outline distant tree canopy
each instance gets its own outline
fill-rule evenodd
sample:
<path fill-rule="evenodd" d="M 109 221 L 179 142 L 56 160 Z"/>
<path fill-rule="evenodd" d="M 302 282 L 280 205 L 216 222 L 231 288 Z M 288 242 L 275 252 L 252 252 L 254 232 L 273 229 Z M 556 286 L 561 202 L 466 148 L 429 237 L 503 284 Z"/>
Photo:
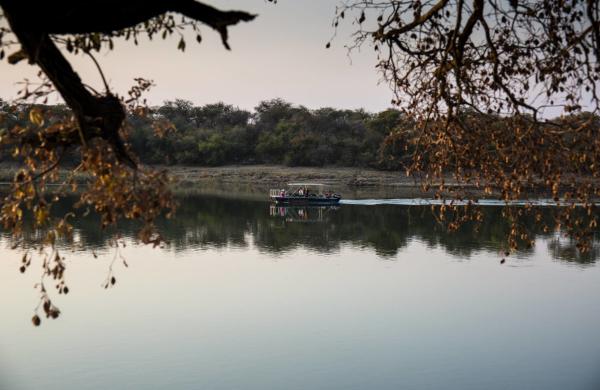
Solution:
<path fill-rule="evenodd" d="M 362 110 L 347 110 L 328 108 L 312 110 L 277 99 L 262 102 L 251 112 L 222 103 L 194 106 L 191 102 L 179 99 L 165 102 L 162 106 L 149 108 L 140 116 L 134 111 L 128 113 L 129 130 L 126 138 L 129 149 L 145 164 L 214 166 L 230 164 L 281 164 L 293 166 L 324 166 L 367 167 L 379 169 L 403 169 L 410 161 L 411 153 L 409 149 L 391 148 L 385 140 L 402 125 L 402 114 L 393 108 L 373 115 Z M 69 116 L 66 106 L 25 105 L 16 110 L 0 104 L 0 113 L 4 113 L 4 122 L 0 121 L 0 128 L 11 128 L 15 126 L 26 126 L 29 120 L 28 113 L 35 107 L 44 111 L 47 116 Z M 158 135 L 155 128 L 158 122 L 168 123 L 170 127 Z M 10 150 L 6 148 L 0 157 L 0 161 L 11 161 Z M 77 155 L 73 153 L 63 158 L 65 162 L 77 163 Z"/>
<path fill-rule="evenodd" d="M 261 164 L 276 164 L 292 166 L 329 166 L 373 168 L 383 170 L 409 170 L 413 161 L 415 132 L 414 123 L 398 110 L 390 109 L 374 114 L 359 110 L 349 110 L 330 108 L 309 109 L 278 99 L 263 101 L 251 112 L 221 102 L 197 107 L 190 101 L 176 99 L 155 107 L 148 107 L 141 116 L 136 110 L 127 113 L 128 131 L 125 137 L 125 145 L 143 164 L 162 165 L 207 166 Z M 29 112 L 40 109 L 47 118 L 65 118 L 71 114 L 65 105 L 22 105 L 15 108 L 0 102 L 0 128 L 26 127 L 29 121 Z M 463 117 L 478 126 L 488 126 L 491 134 L 506 132 L 515 119 L 494 115 L 471 113 Z M 553 119 L 564 129 L 576 128 L 585 122 L 590 122 L 595 132 L 600 128 L 600 118 L 589 113 L 580 113 Z M 557 153 L 553 158 L 556 165 L 561 164 L 563 174 L 591 173 L 584 172 Z M 0 162 L 12 162 L 11 150 L 6 144 L 0 152 Z M 63 162 L 76 166 L 79 162 L 77 152 L 64 155 Z M 490 149 L 487 154 L 496 161 L 506 157 L 499 150 Z M 437 157 L 422 153 L 423 163 L 428 164 Z M 452 174 L 454 167 L 449 164 L 444 174 Z M 505 188 L 497 188 L 497 193 L 504 195 Z M 570 134 L 565 132 L 565 142 L 569 142 Z M 157 133 L 157 127 L 169 125 Z M 551 129 L 555 125 L 545 124 Z"/>

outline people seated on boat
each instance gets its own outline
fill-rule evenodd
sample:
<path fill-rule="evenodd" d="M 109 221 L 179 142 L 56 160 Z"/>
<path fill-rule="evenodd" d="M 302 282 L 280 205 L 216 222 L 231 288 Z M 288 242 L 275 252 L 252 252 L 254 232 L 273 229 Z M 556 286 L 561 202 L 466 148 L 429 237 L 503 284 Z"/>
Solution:
<path fill-rule="evenodd" d="M 281 189 L 280 192 L 280 196 L 283 197 L 285 196 L 285 189 Z"/>
<path fill-rule="evenodd" d="M 304 192 L 303 188 L 300 188 L 298 191 L 298 195 L 301 196 L 305 195 L 304 194 Z"/>

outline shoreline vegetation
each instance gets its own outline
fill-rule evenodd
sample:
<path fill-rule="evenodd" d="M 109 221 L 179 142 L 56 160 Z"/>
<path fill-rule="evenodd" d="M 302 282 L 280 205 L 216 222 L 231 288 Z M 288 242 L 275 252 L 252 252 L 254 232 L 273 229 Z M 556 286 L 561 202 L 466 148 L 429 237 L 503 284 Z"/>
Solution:
<path fill-rule="evenodd" d="M 502 181 L 492 181 L 485 189 L 474 184 L 481 173 L 473 171 L 471 184 L 458 184 L 451 172 L 454 167 L 446 165 L 442 178 L 427 183 L 429 191 L 421 191 L 424 180 L 405 176 L 405 170 L 413 161 L 415 150 L 411 141 L 413 124 L 397 110 L 390 109 L 377 113 L 329 108 L 310 109 L 278 99 L 262 101 L 252 112 L 222 103 L 197 106 L 188 101 L 177 99 L 156 107 L 149 107 L 143 115 L 129 111 L 126 128 L 127 145 L 142 165 L 167 170 L 175 180 L 177 191 L 190 191 L 207 188 L 247 188 L 257 193 L 269 188 L 278 188 L 290 182 L 322 182 L 343 193 L 376 193 L 391 197 L 433 197 L 443 180 L 443 196 L 450 198 L 474 197 L 481 198 L 503 198 Z M 6 128 L 29 129 L 32 109 L 43 110 L 48 127 L 70 114 L 63 105 L 26 105 L 12 106 L 0 100 L 0 136 L 8 135 Z M 573 187 L 596 186 L 591 171 L 565 165 L 561 177 L 565 192 L 573 191 Z M 19 168 L 9 144 L 0 146 L 0 183 L 12 183 Z M 552 198 L 549 184 L 534 176 L 519 180 L 523 198 Z M 77 166 L 80 157 L 76 148 L 64 153 L 58 182 L 67 177 L 70 167 Z M 496 117 L 490 118 L 479 115 L 477 120 L 502 128 L 507 126 L 506 118 Z M 507 158 L 502 150 L 490 148 L 487 158 L 495 159 Z M 562 119 L 566 127 L 581 120 L 577 115 Z M 526 174 L 507 163 L 514 177 L 526 178 Z M 82 183 L 89 180 L 84 176 L 76 176 L 75 180 Z M 435 155 L 424 155 L 425 160 L 435 160 Z M 481 166 L 475 164 L 472 169 L 481 171 Z"/>
<path fill-rule="evenodd" d="M 131 153 L 143 164 L 175 166 L 279 165 L 292 166 L 369 168 L 396 171 L 403 167 L 410 152 L 403 143 L 386 141 L 388 136 L 407 121 L 398 110 L 390 109 L 376 113 L 370 113 L 363 110 L 353 110 L 330 108 L 311 109 L 278 99 L 261 101 L 253 111 L 246 110 L 223 103 L 195 106 L 192 102 L 176 99 L 159 106 L 129 111 L 123 131 L 124 140 Z M 3 129 L 29 129 L 31 109 L 44 115 L 44 126 L 50 127 L 69 117 L 70 111 L 64 105 L 24 105 L 12 106 L 0 100 L 0 136 L 4 136 Z M 63 163 L 76 162 L 79 158 L 76 147 L 64 156 Z M 5 157 L 0 155 L 0 161 L 7 162 L 13 149 L 5 147 Z"/>

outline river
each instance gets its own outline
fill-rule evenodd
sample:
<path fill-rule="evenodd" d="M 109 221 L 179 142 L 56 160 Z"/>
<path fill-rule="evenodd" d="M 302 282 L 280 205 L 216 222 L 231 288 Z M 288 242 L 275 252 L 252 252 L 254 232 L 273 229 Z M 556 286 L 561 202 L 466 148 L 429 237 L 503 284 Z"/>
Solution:
<path fill-rule="evenodd" d="M 65 250 L 69 295 L 52 294 L 62 313 L 56 321 L 43 318 L 41 327 L 32 327 L 30 320 L 39 297 L 33 286 L 39 279 L 39 264 L 34 263 L 24 275 L 18 272 L 22 254 L 9 249 L 12 239 L 4 234 L 0 265 L 0 305 L 2 312 L 0 343 L 0 388 L 8 390 L 53 389 L 225 389 L 600 389 L 600 269 L 596 264 L 600 251 L 596 243 L 589 254 L 579 255 L 574 243 L 556 233 L 535 235 L 535 247 L 504 257 L 504 235 L 508 226 L 500 219 L 500 207 L 485 207 L 486 221 L 476 232 L 469 224 L 453 234 L 438 225 L 427 205 L 378 202 L 349 202 L 334 208 L 282 208 L 257 199 L 232 196 L 191 195 L 182 197 L 176 218 L 158 223 L 170 245 L 154 249 L 136 244 L 132 238 L 136 226 L 124 225 L 119 229 L 127 246 L 118 251 L 109 245 L 110 234 L 99 230 L 92 216 L 76 221 L 75 243 Z M 102 288 L 110 271 L 117 283 L 110 289 Z"/>

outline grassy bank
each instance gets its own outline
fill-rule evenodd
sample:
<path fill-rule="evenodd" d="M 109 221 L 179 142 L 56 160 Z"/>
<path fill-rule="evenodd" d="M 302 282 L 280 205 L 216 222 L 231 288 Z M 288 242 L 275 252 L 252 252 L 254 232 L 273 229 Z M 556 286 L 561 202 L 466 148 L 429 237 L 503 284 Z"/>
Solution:
<path fill-rule="evenodd" d="M 178 180 L 182 185 L 206 182 L 216 182 L 238 184 L 260 184 L 280 186 L 290 182 L 318 182 L 333 185 L 353 186 L 357 187 L 378 186 L 416 186 L 415 182 L 399 172 L 380 171 L 371 169 L 341 168 L 335 167 L 328 168 L 302 167 L 292 167 L 273 165 L 246 165 L 242 166 L 204 167 L 171 167 L 167 168 Z"/>
<path fill-rule="evenodd" d="M 359 187 L 380 186 L 410 187 L 416 185 L 414 180 L 406 177 L 402 172 L 381 171 L 372 169 L 363 169 L 340 167 L 293 167 L 274 165 L 243 165 L 241 166 L 200 167 L 176 166 L 152 166 L 157 169 L 166 169 L 175 177 L 178 184 L 185 186 L 208 182 L 238 184 L 255 184 L 279 186 L 291 182 L 318 182 L 327 184 Z M 17 164 L 1 164 L 0 169 L 0 182 L 10 183 L 20 168 Z M 60 178 L 65 177 L 69 173 L 69 169 L 61 169 Z M 85 175 L 80 175 L 81 180 L 85 181 Z"/>
<path fill-rule="evenodd" d="M 420 190 L 419 182 L 399 171 L 384 171 L 372 169 L 341 167 L 293 167 L 278 165 L 242 165 L 238 166 L 203 167 L 181 166 L 152 166 L 156 169 L 167 169 L 174 179 L 176 192 L 207 192 L 219 194 L 225 196 L 229 194 L 248 194 L 254 197 L 264 197 L 270 188 L 284 188 L 289 182 L 305 182 L 326 184 L 328 188 L 342 193 L 345 197 L 360 198 L 426 197 L 433 196 L 433 192 L 425 193 Z M 9 184 L 20 167 L 15 165 L 1 164 L 0 169 L 0 183 Z M 472 187 L 469 191 L 475 196 L 485 196 L 481 191 Z M 62 178 L 66 177 L 70 170 L 64 169 L 58 175 Z M 81 174 L 77 177 L 80 182 L 86 182 L 86 175 Z M 446 186 L 452 186 L 453 181 L 449 176 L 446 180 Z M 492 197 L 500 196 L 493 193 Z"/>
<path fill-rule="evenodd" d="M 243 166 L 204 167 L 186 167 L 176 166 L 167 168 L 176 179 L 178 191 L 185 191 L 209 193 L 224 196 L 244 194 L 254 198 L 264 198 L 268 192 L 269 188 L 285 188 L 287 183 L 295 182 L 325 183 L 329 188 L 341 193 L 346 198 L 379 198 L 412 197 L 423 196 L 417 183 L 400 172 L 381 171 L 370 169 L 365 169 L 330 167 L 292 167 L 273 165 L 245 165 Z"/>
<path fill-rule="evenodd" d="M 175 192 L 212 193 L 226 196 L 230 194 L 245 194 L 255 198 L 264 197 L 269 188 L 284 188 L 289 182 L 311 182 L 327 184 L 329 188 L 342 193 L 346 197 L 358 198 L 381 197 L 409 197 L 422 196 L 417 183 L 412 179 L 405 176 L 402 172 L 380 171 L 372 169 L 362 169 L 338 167 L 293 167 L 273 165 L 245 165 L 241 166 L 203 167 L 173 166 L 153 166 L 157 169 L 167 169 L 175 180 Z M 0 182 L 6 184 L 12 182 L 14 175 L 18 172 L 19 166 L 15 165 L 1 164 L 0 169 Z M 70 170 L 64 169 L 59 173 L 60 178 L 65 178 Z M 84 183 L 86 175 L 78 175 L 79 181 Z"/>

